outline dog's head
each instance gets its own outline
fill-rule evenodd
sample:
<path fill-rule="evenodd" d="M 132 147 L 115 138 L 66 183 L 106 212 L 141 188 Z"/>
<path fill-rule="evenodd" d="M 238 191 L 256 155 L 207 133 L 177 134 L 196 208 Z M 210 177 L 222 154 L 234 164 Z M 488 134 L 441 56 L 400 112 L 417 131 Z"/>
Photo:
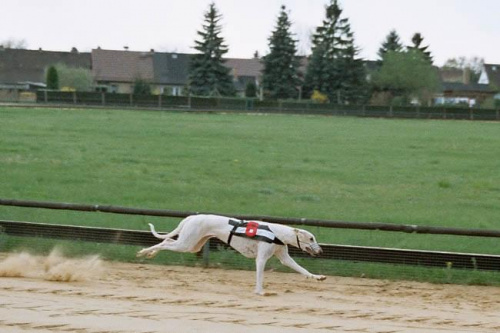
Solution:
<path fill-rule="evenodd" d="M 299 229 L 295 229 L 295 232 L 297 240 L 297 246 L 303 251 L 308 253 L 313 256 L 320 255 L 323 251 L 319 244 L 317 242 L 315 236 L 311 233 L 305 230 Z"/>

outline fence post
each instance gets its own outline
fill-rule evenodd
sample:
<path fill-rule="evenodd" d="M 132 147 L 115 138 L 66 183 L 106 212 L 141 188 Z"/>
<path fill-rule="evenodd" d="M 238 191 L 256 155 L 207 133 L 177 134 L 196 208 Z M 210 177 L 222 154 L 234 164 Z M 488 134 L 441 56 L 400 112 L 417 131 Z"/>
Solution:
<path fill-rule="evenodd" d="M 203 256 L 202 254 L 203 260 L 203 265 L 205 268 L 209 266 L 209 262 L 210 246 L 210 240 L 211 242 L 210 238 L 205 244 L 203 247 Z"/>
<path fill-rule="evenodd" d="M 47 90 L 44 90 L 44 102 L 47 103 L 48 101 L 48 94 Z"/>
<path fill-rule="evenodd" d="M 162 96 L 161 92 L 158 96 L 158 106 L 161 110 L 162 106 Z"/>
<path fill-rule="evenodd" d="M 105 106 L 106 102 L 105 98 L 105 94 L 103 91 L 101 94 L 101 101 L 103 106 Z"/>
<path fill-rule="evenodd" d="M 130 106 L 133 106 L 133 93 L 131 92 L 129 96 Z"/>
<path fill-rule="evenodd" d="M 474 120 L 473 110 L 471 107 L 469 110 L 470 116 L 470 120 Z"/>
<path fill-rule="evenodd" d="M 73 104 L 77 104 L 77 98 L 76 91 L 73 91 L 72 95 L 73 99 Z"/>
<path fill-rule="evenodd" d="M 497 109 L 496 112 L 496 119 L 499 120 L 500 120 L 500 109 Z"/>

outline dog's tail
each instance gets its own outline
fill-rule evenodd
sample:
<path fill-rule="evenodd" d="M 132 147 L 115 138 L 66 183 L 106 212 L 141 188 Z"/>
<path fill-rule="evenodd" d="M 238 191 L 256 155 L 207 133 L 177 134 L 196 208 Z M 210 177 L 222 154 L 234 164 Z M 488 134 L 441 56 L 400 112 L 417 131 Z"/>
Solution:
<path fill-rule="evenodd" d="M 185 221 L 182 221 L 177 227 L 176 229 L 175 229 L 171 232 L 167 234 L 161 234 L 157 233 L 155 229 L 153 224 L 149 223 L 148 223 L 150 227 L 152 233 L 156 238 L 161 239 L 168 239 L 173 237 L 179 234 L 179 233 L 182 228 L 184 223 L 183 222 Z"/>
<path fill-rule="evenodd" d="M 167 238 L 168 234 L 164 235 L 158 234 L 155 229 L 153 224 L 149 223 L 148 223 L 150 227 L 150 229 L 152 233 L 156 238 L 160 239 L 164 239 L 169 238 L 168 236 Z"/>

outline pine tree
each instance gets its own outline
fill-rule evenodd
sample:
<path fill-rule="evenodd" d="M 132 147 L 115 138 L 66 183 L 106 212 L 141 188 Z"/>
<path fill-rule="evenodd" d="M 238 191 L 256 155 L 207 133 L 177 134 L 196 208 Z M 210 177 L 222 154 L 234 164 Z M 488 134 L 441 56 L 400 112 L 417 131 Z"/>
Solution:
<path fill-rule="evenodd" d="M 59 88 L 59 78 L 57 70 L 55 66 L 50 66 L 47 71 L 46 76 L 46 85 L 47 89 L 56 90 L 60 89 Z"/>
<path fill-rule="evenodd" d="M 407 49 L 410 50 L 416 50 L 421 51 L 427 61 L 431 64 L 433 63 L 433 57 L 431 56 L 431 52 L 427 50 L 429 46 L 421 46 L 424 38 L 423 38 L 421 34 L 417 32 L 413 35 L 412 40 L 413 46 L 408 46 Z"/>
<path fill-rule="evenodd" d="M 328 95 L 331 102 L 344 103 L 356 102 L 360 100 L 363 94 L 365 77 L 363 64 L 361 60 L 357 58 L 358 50 L 355 46 L 354 40 L 354 36 L 347 18 L 341 18 L 342 11 L 337 0 L 331 0 L 331 4 L 326 7 L 326 17 L 322 25 L 317 28 L 312 40 L 313 46 L 306 73 L 305 80 L 305 90 L 310 94 L 315 90 Z M 360 87 L 358 84 L 364 84 Z"/>
<path fill-rule="evenodd" d="M 385 41 L 384 41 L 379 49 L 378 53 L 377 53 L 381 61 L 382 60 L 383 60 L 385 54 L 389 51 L 397 52 L 401 52 L 405 49 L 404 48 L 403 44 L 400 42 L 400 38 L 396 31 L 397 30 L 391 30 L 389 34 L 387 36 Z"/>
<path fill-rule="evenodd" d="M 364 103 L 368 99 L 369 89 L 368 83 L 366 79 L 366 71 L 363 60 L 357 57 L 359 50 L 351 43 L 346 49 L 342 63 L 343 80 L 341 82 L 341 86 L 338 93 L 338 103 Z"/>
<path fill-rule="evenodd" d="M 297 50 L 296 46 L 296 42 L 293 38 L 290 30 L 291 24 L 286 11 L 286 7 L 282 5 L 280 14 L 278 18 L 276 27 L 269 39 L 269 43 L 270 53 L 262 58 L 264 66 L 262 79 L 263 87 L 268 96 L 272 98 L 296 98 L 298 95 L 298 87 L 300 83 L 298 72 L 299 61 L 296 55 Z"/>
<path fill-rule="evenodd" d="M 221 17 L 216 8 L 214 3 L 210 3 L 209 9 L 206 13 L 202 31 L 197 32 L 201 39 L 195 41 L 195 48 L 199 53 L 192 56 L 190 64 L 189 74 L 190 86 L 191 92 L 196 95 L 211 96 L 232 96 L 235 92 L 232 76 L 230 74 L 230 69 L 224 65 L 223 55 L 228 52 L 228 47 L 224 44 L 224 40 L 220 35 L 222 29 L 219 24 Z"/>

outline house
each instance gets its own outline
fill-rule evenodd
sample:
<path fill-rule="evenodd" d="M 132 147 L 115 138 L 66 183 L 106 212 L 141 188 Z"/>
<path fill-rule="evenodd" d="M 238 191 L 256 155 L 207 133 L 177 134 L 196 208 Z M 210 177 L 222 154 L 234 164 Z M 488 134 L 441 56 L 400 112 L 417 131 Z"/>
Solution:
<path fill-rule="evenodd" d="M 435 104 L 461 104 L 469 106 L 469 107 L 478 106 L 488 98 L 494 95 L 494 93 L 488 85 L 476 83 L 465 84 L 461 82 L 441 82 L 441 90 L 435 100 Z"/>
<path fill-rule="evenodd" d="M 177 96 L 185 94 L 188 81 L 188 75 L 190 58 L 191 54 L 173 53 L 155 53 L 153 56 L 154 80 L 156 93 Z"/>
<path fill-rule="evenodd" d="M 37 50 L 15 49 L 0 47 L 0 100 L 5 101 L 34 100 L 34 93 L 30 98 L 30 92 L 46 87 L 46 82 L 45 73 L 47 68 L 53 65 L 60 64 L 64 64 L 69 67 L 82 68 L 91 69 L 91 60 L 90 53 L 80 53 L 75 49 L 70 52 L 61 52 Z"/>
<path fill-rule="evenodd" d="M 470 69 L 446 68 L 439 68 L 439 75 L 441 83 L 441 88 L 435 99 L 435 104 L 440 105 L 440 104 L 465 105 L 470 107 L 477 106 L 484 102 L 487 99 L 493 96 L 494 92 L 489 85 L 481 83 L 475 83 L 471 82 L 471 74 Z"/>
<path fill-rule="evenodd" d="M 154 52 L 140 52 L 130 51 L 104 50 L 99 48 L 92 50 L 91 54 L 92 64 L 92 74 L 97 87 L 106 92 L 125 93 L 129 93 L 133 92 L 134 84 L 136 80 L 143 80 L 150 83 L 154 82 L 153 58 Z"/>
<path fill-rule="evenodd" d="M 484 64 L 481 74 L 480 73 L 479 83 L 489 85 L 491 89 L 495 92 L 494 99 L 497 102 L 494 104 L 500 105 L 500 64 Z"/>
<path fill-rule="evenodd" d="M 231 74 L 233 78 L 234 85 L 238 95 L 243 96 L 245 92 L 246 86 L 250 83 L 254 83 L 258 89 L 260 86 L 262 76 L 263 64 L 259 58 L 245 59 L 231 58 L 227 58 L 225 64 L 225 66 L 231 69 Z"/>
<path fill-rule="evenodd" d="M 480 76 L 478 83 L 490 85 L 492 88 L 498 92 L 500 92 L 500 64 L 484 64 Z"/>
<path fill-rule="evenodd" d="M 191 54 L 154 52 L 154 50 L 147 52 L 126 51 L 93 49 L 92 54 L 92 73 L 97 85 L 103 90 L 108 92 L 129 93 L 133 91 L 134 82 L 138 79 L 147 81 L 150 85 L 154 94 L 185 95 L 188 84 L 189 65 Z M 227 58 L 224 66 L 230 67 L 234 81 L 235 87 L 239 95 L 244 95 L 247 82 L 254 82 L 259 86 L 262 67 L 260 59 L 239 59 Z"/>
<path fill-rule="evenodd" d="M 64 64 L 71 67 L 91 69 L 91 59 L 89 53 L 80 53 L 75 49 L 71 52 L 61 52 L 37 50 L 16 49 L 4 48 L 0 46 L 0 84 L 7 85 L 25 85 L 30 82 L 30 87 L 45 87 L 45 71 L 49 66 L 59 64 Z"/>

